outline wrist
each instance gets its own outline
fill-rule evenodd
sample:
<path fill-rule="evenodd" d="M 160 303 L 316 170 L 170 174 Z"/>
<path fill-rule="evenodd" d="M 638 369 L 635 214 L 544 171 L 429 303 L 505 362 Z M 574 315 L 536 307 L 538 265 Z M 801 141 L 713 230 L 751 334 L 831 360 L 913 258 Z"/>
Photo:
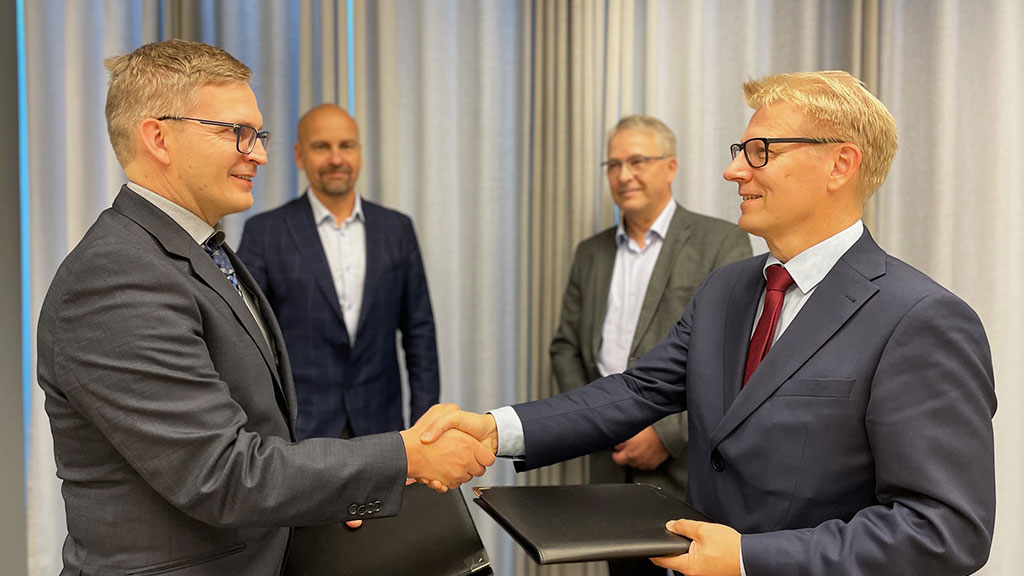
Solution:
<path fill-rule="evenodd" d="M 421 443 L 417 435 L 411 430 L 401 430 L 399 433 L 403 441 L 406 459 L 406 476 L 410 478 L 417 478 L 422 477 L 420 473 L 422 468 L 420 460 L 421 454 L 418 448 Z"/>

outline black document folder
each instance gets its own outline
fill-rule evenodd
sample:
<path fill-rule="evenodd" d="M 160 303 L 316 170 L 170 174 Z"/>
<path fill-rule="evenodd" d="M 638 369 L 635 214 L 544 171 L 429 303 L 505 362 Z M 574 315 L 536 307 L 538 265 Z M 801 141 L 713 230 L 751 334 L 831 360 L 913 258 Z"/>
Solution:
<path fill-rule="evenodd" d="M 460 490 L 451 490 L 444 494 L 439 494 L 420 484 L 406 486 L 399 516 L 366 520 L 360 529 L 350 529 L 343 523 L 329 525 L 296 528 L 290 542 L 284 576 L 361 576 L 381 574 L 413 574 L 425 576 L 476 576 L 493 574 L 488 557 Z"/>
<path fill-rule="evenodd" d="M 526 551 L 538 564 L 546 564 L 632 558 L 646 558 L 681 554 L 688 551 L 690 540 L 670 532 L 665 527 L 666 521 L 684 518 L 710 522 L 708 517 L 674 496 L 654 486 L 633 484 L 597 484 L 577 486 L 496 487 L 478 489 L 475 501 L 495 519 Z"/>

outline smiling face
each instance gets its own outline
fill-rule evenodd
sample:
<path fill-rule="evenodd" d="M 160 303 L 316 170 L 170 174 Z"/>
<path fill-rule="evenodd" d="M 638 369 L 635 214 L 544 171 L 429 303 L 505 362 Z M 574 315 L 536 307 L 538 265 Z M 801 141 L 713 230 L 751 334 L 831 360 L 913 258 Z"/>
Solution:
<path fill-rule="evenodd" d="M 246 210 L 253 205 L 252 188 L 258 166 L 267 163 L 266 151 L 259 140 L 250 154 L 240 154 L 236 147 L 236 136 L 232 128 L 200 124 L 199 122 L 167 120 L 175 126 L 168 132 L 171 144 L 171 162 L 176 172 L 178 183 L 175 187 L 178 203 L 213 225 L 226 215 Z M 185 115 L 191 117 L 247 125 L 262 129 L 263 120 L 258 108 L 255 96 L 247 83 L 240 82 L 223 85 L 207 85 L 199 89 L 198 104 Z"/>
<path fill-rule="evenodd" d="M 298 140 L 295 146 L 296 165 L 305 172 L 312 191 L 326 203 L 326 197 L 346 196 L 354 189 L 361 167 L 361 153 L 358 128 L 355 121 L 342 109 L 333 105 L 322 105 L 308 112 L 299 123 Z"/>
<path fill-rule="evenodd" d="M 671 184 L 674 179 L 677 167 L 676 157 L 647 161 L 642 169 L 634 171 L 626 160 L 639 156 L 658 157 L 665 153 L 659 145 L 656 135 L 652 132 L 627 129 L 616 133 L 609 142 L 607 159 L 621 161 L 621 167 L 617 172 L 609 173 L 609 184 L 613 200 L 619 206 L 627 220 L 632 220 L 649 225 L 654 221 L 672 198 Z"/>
<path fill-rule="evenodd" d="M 738 154 L 724 172 L 725 179 L 737 183 L 742 213 L 738 223 L 741 229 L 765 239 L 772 253 L 784 261 L 841 230 L 838 226 L 852 224 L 848 188 L 832 190 L 829 183 L 835 164 L 835 144 L 775 143 L 770 145 L 767 165 L 760 168 L 751 168 L 742 153 Z M 819 137 L 798 107 L 784 101 L 756 110 L 740 140 L 757 137 Z"/>

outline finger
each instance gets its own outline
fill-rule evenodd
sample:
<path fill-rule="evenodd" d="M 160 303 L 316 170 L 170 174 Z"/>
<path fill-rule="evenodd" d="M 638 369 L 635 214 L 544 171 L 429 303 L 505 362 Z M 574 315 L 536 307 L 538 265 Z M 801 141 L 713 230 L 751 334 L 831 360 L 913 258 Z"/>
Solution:
<path fill-rule="evenodd" d="M 627 456 L 623 452 L 619 451 L 619 452 L 612 452 L 612 458 L 615 463 L 621 466 L 627 465 L 629 461 Z"/>
<path fill-rule="evenodd" d="M 358 528 L 362 526 L 363 522 L 362 520 L 354 520 L 352 521 L 347 521 L 345 522 L 348 527 L 354 529 Z"/>
<path fill-rule="evenodd" d="M 412 484 L 417 482 L 417 479 L 413 478 L 406 478 L 405 485 L 408 486 Z"/>
<path fill-rule="evenodd" d="M 694 539 L 697 537 L 702 522 L 686 519 L 678 519 L 667 523 L 666 524 L 666 529 L 674 533 Z"/>
<path fill-rule="evenodd" d="M 457 411 L 450 411 L 444 413 L 427 425 L 427 429 L 420 435 L 420 441 L 425 444 L 428 444 L 439 438 L 448 430 L 453 428 L 457 428 L 461 420 L 461 412 Z"/>
<path fill-rule="evenodd" d="M 675 571 L 685 573 L 689 571 L 689 555 L 687 554 L 676 556 L 656 557 L 648 559 L 654 564 L 662 568 L 671 569 Z"/>
<path fill-rule="evenodd" d="M 434 480 L 429 483 L 430 488 L 440 493 L 445 493 L 448 488 L 444 484 L 436 480 Z"/>
<path fill-rule="evenodd" d="M 473 477 L 479 477 L 483 475 L 486 471 L 486 467 L 474 461 L 467 466 L 467 472 Z"/>

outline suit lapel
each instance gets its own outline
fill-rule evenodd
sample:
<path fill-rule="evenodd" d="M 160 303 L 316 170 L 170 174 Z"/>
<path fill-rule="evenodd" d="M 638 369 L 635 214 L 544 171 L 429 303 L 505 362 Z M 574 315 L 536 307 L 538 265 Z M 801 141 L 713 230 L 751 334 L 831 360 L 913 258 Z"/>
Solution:
<path fill-rule="evenodd" d="M 677 256 L 691 236 L 692 232 L 685 219 L 686 214 L 682 207 L 677 205 L 649 282 L 645 297 L 635 329 L 630 351 L 630 356 L 635 357 L 640 343 L 647 331 L 667 287 L 673 272 Z"/>
<path fill-rule="evenodd" d="M 136 194 L 125 185 L 115 200 L 114 208 L 134 221 L 151 233 L 169 254 L 188 260 L 193 273 L 223 299 L 261 353 L 271 373 L 275 388 L 282 399 L 287 399 L 282 382 L 282 376 L 259 326 L 243 300 L 206 251 L 189 236 L 171 217 L 149 202 Z M 233 252 L 225 246 L 226 252 L 234 267 L 239 278 L 253 294 L 257 294 L 262 299 L 259 305 L 269 307 L 251 276 Z M 293 402 L 282 406 L 283 414 L 289 415 L 288 405 L 295 406 Z M 278 342 L 282 347 L 284 342 L 278 338 Z"/>
<path fill-rule="evenodd" d="M 384 265 L 384 253 L 386 245 L 385 232 L 380 225 L 381 224 L 375 205 L 361 198 L 364 221 L 365 243 L 365 273 L 363 287 L 363 296 L 361 305 L 360 314 L 355 333 L 358 334 L 366 323 L 368 314 L 374 309 L 372 301 L 377 292 Z"/>
<path fill-rule="evenodd" d="M 753 322 L 759 300 L 750 296 L 764 292 L 765 280 L 762 271 L 768 254 L 750 262 L 748 271 L 739 282 L 734 283 L 726 311 L 723 348 L 723 411 L 728 411 L 739 393 L 742 385 L 742 380 L 745 369 L 745 360 L 753 328 Z"/>
<path fill-rule="evenodd" d="M 770 350 L 745 386 L 726 409 L 725 415 L 711 436 L 711 446 L 715 447 L 763 403 L 840 329 L 878 290 L 873 280 L 884 273 L 885 254 L 874 243 L 865 229 L 864 235 L 836 264 L 825 277 L 790 325 Z M 728 382 L 741 380 L 749 334 L 757 301 L 752 306 L 741 306 L 750 313 L 730 317 L 727 331 L 738 331 L 732 334 L 726 348 L 733 353 L 739 348 L 742 352 L 734 364 L 739 370 L 727 369 L 726 376 L 731 378 Z M 745 331 L 746 345 L 735 346 L 740 331 Z M 763 291 L 764 278 L 758 278 L 758 284 Z M 736 291 L 736 298 L 743 293 Z"/>
<path fill-rule="evenodd" d="M 617 250 L 615 231 L 613 228 L 607 242 L 601 242 L 592 261 L 593 269 L 593 282 L 589 289 L 593 290 L 593 303 L 592 331 L 590 340 L 592 356 L 596 361 L 598 357 L 602 339 L 602 332 L 607 308 L 611 282 Z"/>
<path fill-rule="evenodd" d="M 188 257 L 193 269 L 197 276 L 221 297 L 244 328 L 261 353 L 276 382 L 279 378 L 275 361 L 267 343 L 255 319 L 243 300 L 221 271 L 202 247 L 197 244 L 190 251 Z M 222 246 L 231 261 L 239 280 L 252 293 L 255 283 L 244 267 L 232 251 L 225 245 Z"/>
<path fill-rule="evenodd" d="M 295 202 L 286 215 L 288 229 L 295 243 L 295 253 L 302 263 L 302 268 L 309 271 L 327 302 L 330 309 L 334 311 L 336 317 L 344 326 L 344 319 L 339 303 L 338 296 L 327 261 L 309 200 L 307 191 L 304 202 Z M 345 336 L 347 340 L 347 330 Z"/>
<path fill-rule="evenodd" d="M 215 288 L 243 324 L 250 336 L 259 348 L 262 355 L 273 376 L 279 405 L 283 413 L 288 416 L 290 427 L 294 428 L 296 402 L 293 388 L 289 386 L 292 382 L 286 355 L 281 353 L 285 348 L 285 343 L 275 317 L 271 312 L 271 307 L 254 279 L 233 251 L 225 245 L 226 252 L 232 262 L 239 280 L 248 290 L 255 302 L 257 310 L 274 345 L 272 350 L 249 309 L 233 289 L 224 290 Z"/>

